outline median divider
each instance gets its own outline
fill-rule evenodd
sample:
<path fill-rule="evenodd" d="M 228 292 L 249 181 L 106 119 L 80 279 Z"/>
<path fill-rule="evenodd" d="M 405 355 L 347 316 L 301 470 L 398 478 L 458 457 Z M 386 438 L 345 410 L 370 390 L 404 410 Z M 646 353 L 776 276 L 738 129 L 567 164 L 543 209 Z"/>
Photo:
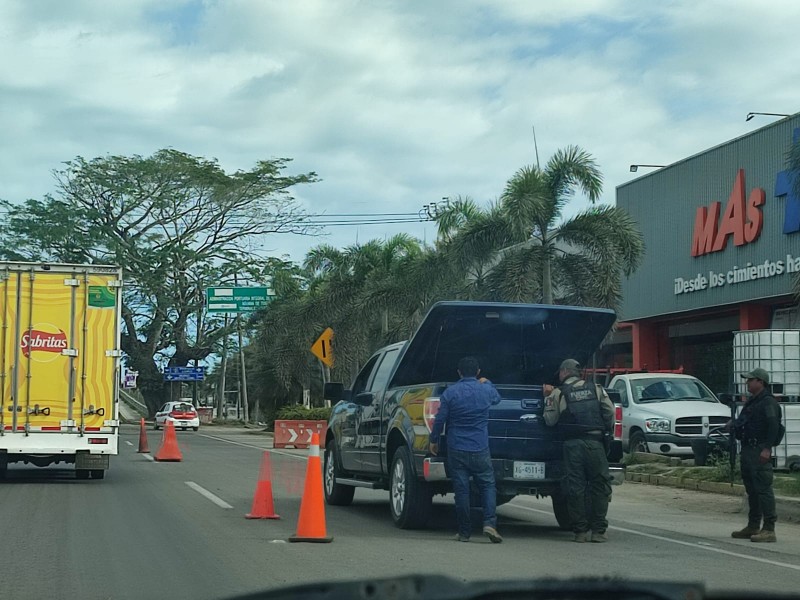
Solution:
<path fill-rule="evenodd" d="M 312 435 L 316 433 L 323 440 L 327 431 L 327 421 L 307 420 L 276 420 L 274 426 L 273 448 L 284 448 L 291 446 L 297 449 L 308 449 L 312 441 Z"/>

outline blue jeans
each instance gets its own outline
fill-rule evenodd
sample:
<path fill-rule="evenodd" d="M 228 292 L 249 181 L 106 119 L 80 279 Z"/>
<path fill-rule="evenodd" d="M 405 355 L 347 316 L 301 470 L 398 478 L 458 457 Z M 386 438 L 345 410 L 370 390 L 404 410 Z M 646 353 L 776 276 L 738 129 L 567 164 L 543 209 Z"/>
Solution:
<path fill-rule="evenodd" d="M 483 509 L 483 526 L 496 527 L 496 484 L 489 449 L 476 452 L 448 449 L 448 462 L 449 472 L 453 485 L 459 534 L 465 537 L 469 537 L 471 533 L 470 510 L 470 477 L 473 478 L 481 496 Z"/>

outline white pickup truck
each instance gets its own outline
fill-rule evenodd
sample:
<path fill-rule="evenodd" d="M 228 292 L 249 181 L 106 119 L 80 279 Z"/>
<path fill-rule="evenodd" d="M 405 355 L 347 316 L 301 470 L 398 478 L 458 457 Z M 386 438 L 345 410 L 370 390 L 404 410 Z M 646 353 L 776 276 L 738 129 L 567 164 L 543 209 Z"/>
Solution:
<path fill-rule="evenodd" d="M 623 449 L 628 452 L 647 452 L 678 456 L 693 456 L 691 440 L 707 437 L 715 428 L 725 425 L 730 418 L 730 408 L 720 402 L 714 394 L 698 379 L 690 375 L 657 373 L 633 373 L 614 376 L 609 387 L 619 392 L 623 415 L 622 424 L 622 439 Z"/>

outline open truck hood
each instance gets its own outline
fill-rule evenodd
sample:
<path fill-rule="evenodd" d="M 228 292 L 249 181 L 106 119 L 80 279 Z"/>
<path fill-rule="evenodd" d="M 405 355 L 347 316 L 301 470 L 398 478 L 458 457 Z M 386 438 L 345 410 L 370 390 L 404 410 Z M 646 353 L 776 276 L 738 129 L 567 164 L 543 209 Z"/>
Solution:
<path fill-rule="evenodd" d="M 613 325 L 617 316 L 612 310 L 566 306 L 452 301 L 436 303 L 431 309 L 407 345 L 390 385 L 394 387 L 456 381 L 458 361 L 465 356 L 475 356 L 481 366 L 481 374 L 497 384 L 514 385 L 538 385 L 555 382 L 557 370 L 562 360 L 572 357 L 585 365 Z"/>

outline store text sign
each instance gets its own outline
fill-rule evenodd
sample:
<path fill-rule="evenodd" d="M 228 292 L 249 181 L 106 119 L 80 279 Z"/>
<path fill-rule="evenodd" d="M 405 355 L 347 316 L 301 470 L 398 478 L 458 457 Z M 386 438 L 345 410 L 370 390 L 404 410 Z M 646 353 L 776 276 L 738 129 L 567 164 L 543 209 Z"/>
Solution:
<path fill-rule="evenodd" d="M 677 295 L 696 292 L 730 285 L 734 285 L 789 274 L 800 274 L 800 258 L 787 254 L 785 259 L 771 261 L 767 260 L 762 263 L 756 264 L 748 263 L 744 266 L 733 266 L 729 270 L 720 272 L 710 271 L 706 274 L 699 273 L 688 279 L 680 277 L 674 279 L 674 294 Z"/>
<path fill-rule="evenodd" d="M 733 188 L 721 218 L 721 202 L 713 202 L 709 207 L 698 207 L 695 216 L 691 255 L 696 257 L 715 252 L 723 251 L 726 247 L 729 237 L 733 236 L 733 241 L 736 246 L 742 246 L 757 240 L 763 228 L 763 214 L 761 208 L 765 203 L 765 192 L 763 188 L 754 188 L 746 198 L 745 188 L 745 174 L 743 169 L 739 169 L 734 180 Z"/>

